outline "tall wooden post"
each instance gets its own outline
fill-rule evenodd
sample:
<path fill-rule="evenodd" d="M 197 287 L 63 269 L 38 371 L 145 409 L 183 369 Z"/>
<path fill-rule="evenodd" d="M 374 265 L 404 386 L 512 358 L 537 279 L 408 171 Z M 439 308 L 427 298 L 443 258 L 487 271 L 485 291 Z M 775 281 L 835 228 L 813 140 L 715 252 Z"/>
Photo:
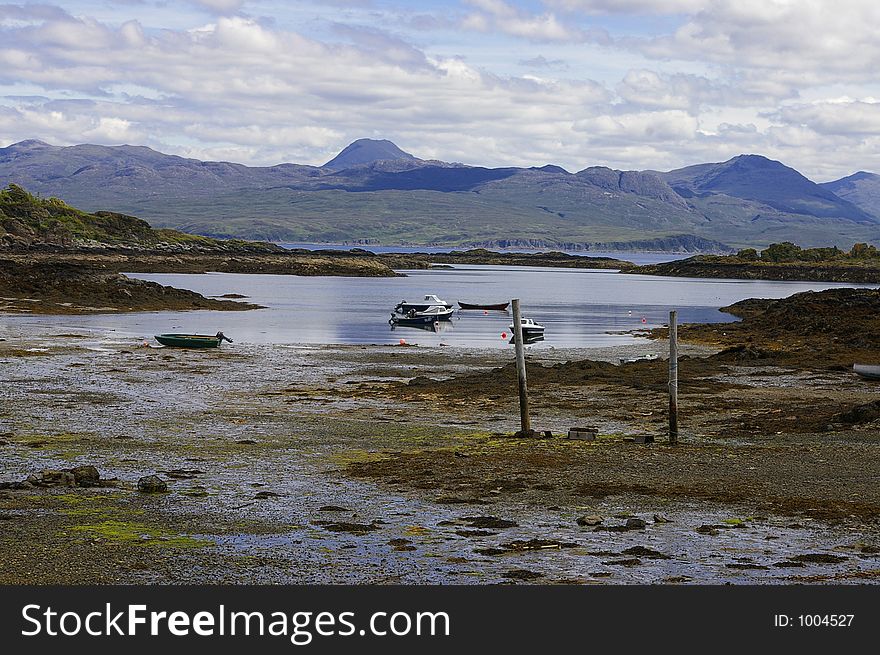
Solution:
<path fill-rule="evenodd" d="M 669 316 L 669 434 L 669 442 L 672 446 L 678 443 L 678 354 L 677 331 L 677 311 L 671 310 Z"/>
<path fill-rule="evenodd" d="M 516 361 L 518 381 L 519 398 L 521 421 L 521 433 L 525 436 L 530 435 L 531 431 L 528 402 L 525 358 L 524 351 L 524 340 L 522 326 L 522 320 L 519 299 L 512 299 L 513 319 L 513 336 L 515 344 Z"/>

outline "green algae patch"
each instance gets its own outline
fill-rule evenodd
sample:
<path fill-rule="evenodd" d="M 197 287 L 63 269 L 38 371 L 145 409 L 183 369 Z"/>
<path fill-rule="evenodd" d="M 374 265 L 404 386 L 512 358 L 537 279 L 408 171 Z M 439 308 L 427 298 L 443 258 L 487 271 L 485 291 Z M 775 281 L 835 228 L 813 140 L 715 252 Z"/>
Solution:
<path fill-rule="evenodd" d="M 432 533 L 430 529 L 423 526 L 417 525 L 411 525 L 413 526 L 408 526 L 403 530 L 403 534 L 410 536 L 418 536 L 427 534 Z"/>
<path fill-rule="evenodd" d="M 116 520 L 106 520 L 102 522 L 73 526 L 71 530 L 90 538 L 96 538 L 109 542 L 119 544 L 177 548 L 195 548 L 213 545 L 212 541 L 177 534 L 161 528 L 148 526 L 140 523 Z"/>

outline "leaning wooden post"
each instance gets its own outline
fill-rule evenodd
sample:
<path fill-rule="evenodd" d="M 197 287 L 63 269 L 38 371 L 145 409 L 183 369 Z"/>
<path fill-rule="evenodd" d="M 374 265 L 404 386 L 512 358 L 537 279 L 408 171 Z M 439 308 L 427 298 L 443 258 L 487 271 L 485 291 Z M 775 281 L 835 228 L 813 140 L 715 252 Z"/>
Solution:
<path fill-rule="evenodd" d="M 526 368 L 524 350 L 524 340 L 522 326 L 522 320 L 519 299 L 512 299 L 514 338 L 515 345 L 519 398 L 521 421 L 521 435 L 526 436 L 531 434 L 527 389 Z"/>
<path fill-rule="evenodd" d="M 674 446 L 678 441 L 678 355 L 677 332 L 677 311 L 672 310 L 669 315 L 669 443 Z"/>

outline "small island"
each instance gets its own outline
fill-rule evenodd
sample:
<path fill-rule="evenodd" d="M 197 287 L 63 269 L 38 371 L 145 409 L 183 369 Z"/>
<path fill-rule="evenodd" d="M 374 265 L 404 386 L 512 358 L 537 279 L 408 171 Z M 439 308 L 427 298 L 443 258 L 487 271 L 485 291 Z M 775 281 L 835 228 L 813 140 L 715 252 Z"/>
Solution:
<path fill-rule="evenodd" d="M 880 251 L 875 246 L 864 243 L 855 244 L 848 252 L 835 247 L 813 248 L 804 249 L 790 241 L 771 245 L 760 252 L 752 248 L 744 249 L 732 255 L 699 255 L 681 260 L 633 267 L 623 271 L 629 273 L 681 277 L 779 280 L 858 283 L 880 283 Z"/>

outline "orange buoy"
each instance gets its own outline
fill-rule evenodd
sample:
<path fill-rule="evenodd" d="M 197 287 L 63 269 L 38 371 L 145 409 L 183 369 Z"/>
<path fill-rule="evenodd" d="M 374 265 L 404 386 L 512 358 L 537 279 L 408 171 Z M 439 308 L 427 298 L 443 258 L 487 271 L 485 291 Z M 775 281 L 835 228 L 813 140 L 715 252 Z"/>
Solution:
<path fill-rule="evenodd" d="M 642 323 L 645 324 L 647 323 L 647 320 L 644 316 L 641 320 Z"/>
<path fill-rule="evenodd" d="M 507 338 L 507 334 L 506 332 L 502 332 L 501 335 L 502 338 L 505 339 Z"/>
<path fill-rule="evenodd" d="M 406 345 L 406 340 L 402 338 L 399 341 L 399 345 Z"/>

